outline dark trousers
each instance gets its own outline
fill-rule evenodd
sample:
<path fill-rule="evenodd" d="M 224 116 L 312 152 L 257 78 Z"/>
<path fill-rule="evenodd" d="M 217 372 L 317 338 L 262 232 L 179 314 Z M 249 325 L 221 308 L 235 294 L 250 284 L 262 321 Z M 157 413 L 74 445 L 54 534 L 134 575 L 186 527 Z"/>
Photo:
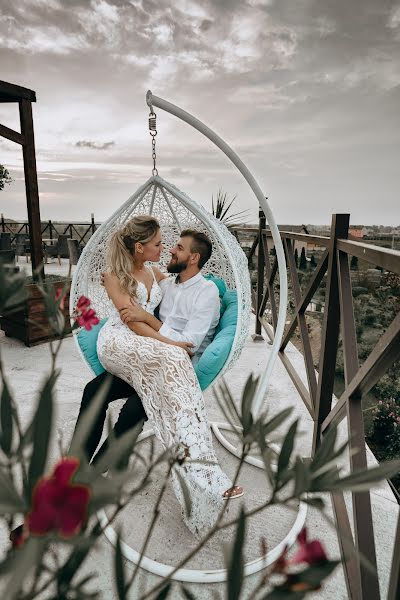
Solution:
<path fill-rule="evenodd" d="M 111 377 L 111 385 L 85 444 L 85 453 L 89 462 L 93 459 L 94 463 L 108 449 L 108 439 L 106 439 L 94 457 L 93 456 L 100 441 L 102 434 L 108 405 L 116 399 L 128 398 L 121 410 L 117 421 L 114 427 L 114 433 L 115 437 L 119 437 L 142 420 L 147 418 L 141 401 L 136 391 L 127 383 L 121 379 L 104 371 L 85 386 L 77 422 L 78 423 L 82 415 L 92 402 L 99 389 L 105 381 L 107 377 Z"/>

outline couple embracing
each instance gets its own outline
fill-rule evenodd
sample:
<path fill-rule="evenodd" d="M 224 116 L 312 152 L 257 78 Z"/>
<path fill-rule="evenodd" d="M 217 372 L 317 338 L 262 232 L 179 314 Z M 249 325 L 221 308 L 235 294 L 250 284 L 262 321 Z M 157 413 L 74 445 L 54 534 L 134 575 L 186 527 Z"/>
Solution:
<path fill-rule="evenodd" d="M 242 496 L 244 492 L 240 486 L 232 487 L 232 483 L 219 466 L 213 447 L 211 433 L 203 396 L 193 366 L 212 339 L 219 320 L 220 306 L 218 290 L 215 284 L 202 276 L 201 269 L 211 256 L 212 244 L 205 234 L 189 229 L 182 231 L 176 245 L 170 250 L 171 256 L 167 269 L 175 278 L 168 277 L 156 267 L 146 266 L 147 262 L 158 263 L 163 248 L 160 226 L 155 218 L 145 215 L 134 217 L 112 235 L 108 243 L 107 270 L 102 281 L 113 304 L 113 312 L 100 331 L 97 344 L 98 357 L 104 368 L 114 376 L 110 390 L 96 424 L 88 439 L 86 449 L 88 460 L 92 459 L 101 436 L 107 405 L 114 399 L 128 397 L 115 426 L 117 437 L 133 426 L 141 419 L 147 417 L 157 437 L 165 448 L 178 446 L 187 458 L 182 465 L 176 467 L 184 478 L 191 497 L 192 507 L 190 517 L 185 514 L 183 497 L 178 479 L 173 473 L 172 481 L 175 494 L 180 502 L 184 521 L 193 534 L 198 535 L 211 528 L 225 500 Z M 102 374 L 86 386 L 79 417 L 86 409 L 106 374 Z M 105 449 L 104 443 L 97 455 Z"/>

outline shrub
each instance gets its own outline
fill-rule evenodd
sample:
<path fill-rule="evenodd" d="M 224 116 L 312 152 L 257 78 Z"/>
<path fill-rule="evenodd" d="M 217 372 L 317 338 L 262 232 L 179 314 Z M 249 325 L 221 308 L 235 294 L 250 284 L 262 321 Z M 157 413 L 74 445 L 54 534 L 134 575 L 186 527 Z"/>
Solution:
<path fill-rule="evenodd" d="M 353 297 L 357 297 L 364 294 L 368 294 L 369 290 L 365 287 L 359 286 L 354 286 L 352 290 Z"/>
<path fill-rule="evenodd" d="M 377 444 L 385 446 L 385 453 L 387 457 L 400 456 L 400 404 L 396 402 L 394 398 L 386 401 L 380 400 L 373 412 L 373 424 L 372 439 Z"/>

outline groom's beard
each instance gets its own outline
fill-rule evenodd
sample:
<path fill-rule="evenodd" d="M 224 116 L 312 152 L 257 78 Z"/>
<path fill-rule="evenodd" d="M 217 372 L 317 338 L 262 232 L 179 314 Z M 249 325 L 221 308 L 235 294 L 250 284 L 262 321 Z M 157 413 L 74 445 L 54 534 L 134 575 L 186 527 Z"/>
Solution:
<path fill-rule="evenodd" d="M 167 270 L 169 273 L 178 274 L 185 270 L 186 269 L 188 265 L 188 261 L 184 261 L 178 262 L 176 261 L 172 258 L 167 266 Z"/>

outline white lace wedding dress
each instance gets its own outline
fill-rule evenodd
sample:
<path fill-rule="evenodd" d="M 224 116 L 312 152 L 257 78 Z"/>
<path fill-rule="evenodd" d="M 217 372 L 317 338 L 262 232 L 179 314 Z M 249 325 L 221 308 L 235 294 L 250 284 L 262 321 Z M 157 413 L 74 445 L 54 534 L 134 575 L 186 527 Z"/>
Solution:
<path fill-rule="evenodd" d="M 152 338 L 136 335 L 121 320 L 118 312 L 115 308 L 108 320 L 99 333 L 97 348 L 99 359 L 105 369 L 129 383 L 138 393 L 142 401 L 145 411 L 157 437 L 165 448 L 179 445 L 187 459 L 182 464 L 174 467 L 184 479 L 191 498 L 191 514 L 187 517 L 181 485 L 175 472 L 172 477 L 174 491 L 181 505 L 183 519 L 192 533 L 197 536 L 203 534 L 213 526 L 224 502 L 223 493 L 231 487 L 232 483 L 219 467 L 213 447 L 211 433 L 202 393 L 194 370 L 188 354 L 182 348 L 164 343 Z M 154 278 L 149 298 L 146 286 L 138 281 L 137 300 L 144 309 L 152 314 L 162 299 L 162 291 Z M 194 463 L 189 461 L 203 459 L 208 464 Z"/>

